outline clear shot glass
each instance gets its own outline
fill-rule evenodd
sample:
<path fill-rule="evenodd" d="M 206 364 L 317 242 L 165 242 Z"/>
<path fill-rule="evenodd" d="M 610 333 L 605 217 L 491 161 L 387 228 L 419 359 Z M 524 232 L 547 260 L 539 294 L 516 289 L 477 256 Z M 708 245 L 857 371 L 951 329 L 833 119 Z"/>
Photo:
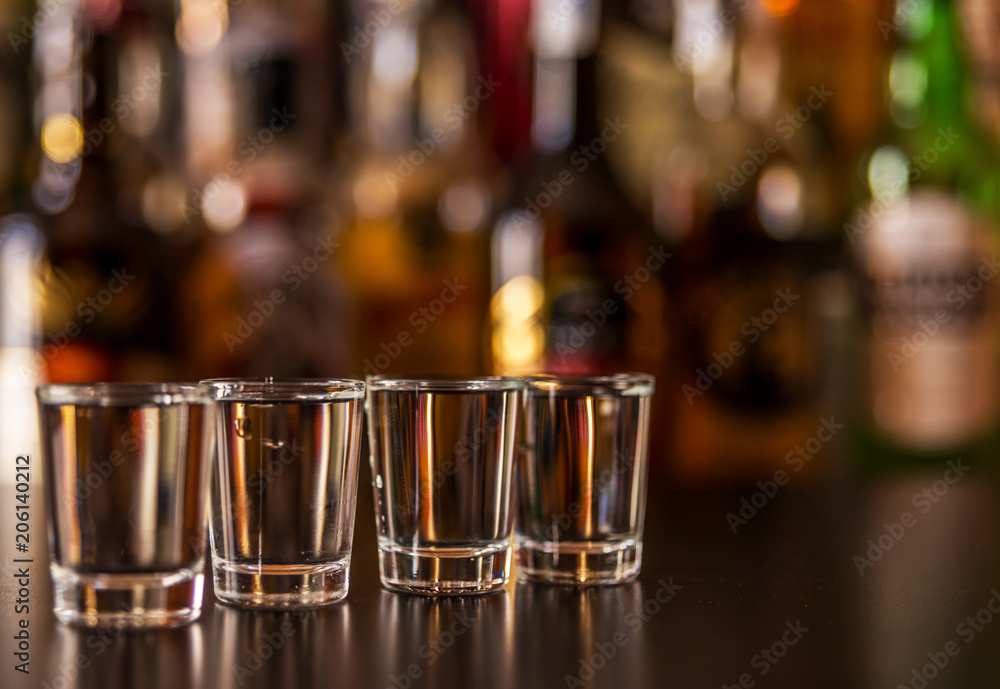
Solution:
<path fill-rule="evenodd" d="M 502 378 L 444 379 L 397 378 L 377 376 L 368 378 L 367 415 L 378 539 L 380 572 L 383 585 L 390 590 L 423 594 L 474 594 L 499 590 L 509 579 L 511 553 L 512 517 L 510 509 L 510 484 L 522 381 Z"/>
<path fill-rule="evenodd" d="M 50 542 L 55 615 L 60 621 L 77 626 L 156 627 L 177 626 L 197 619 L 202 609 L 207 492 L 213 440 L 212 399 L 204 387 L 180 384 L 75 384 L 42 386 L 37 389 Z"/>
<path fill-rule="evenodd" d="M 361 435 L 364 382 L 352 380 L 287 380 L 265 378 L 257 379 L 216 379 L 203 381 L 217 401 L 218 454 L 212 486 L 211 535 L 215 595 L 221 601 L 247 608 L 301 608 L 331 604 L 347 596 L 357 490 L 357 474 Z"/>
<path fill-rule="evenodd" d="M 654 390 L 654 377 L 644 374 L 626 373 L 607 376 L 572 378 L 541 376 L 525 378 L 523 427 L 515 483 L 517 507 L 515 530 L 519 574 L 529 580 L 576 585 L 617 584 L 635 579 L 640 571 L 648 469 L 649 404 Z"/>

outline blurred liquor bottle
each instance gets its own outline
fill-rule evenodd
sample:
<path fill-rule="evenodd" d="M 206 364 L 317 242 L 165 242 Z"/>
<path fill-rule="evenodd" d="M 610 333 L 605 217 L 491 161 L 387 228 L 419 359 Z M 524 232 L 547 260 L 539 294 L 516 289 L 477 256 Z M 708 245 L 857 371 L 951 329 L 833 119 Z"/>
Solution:
<path fill-rule="evenodd" d="M 658 231 L 672 239 L 678 268 L 671 275 L 676 302 L 674 326 L 678 334 L 675 386 L 664 393 L 672 397 L 674 429 L 670 456 L 679 475 L 692 480 L 740 479 L 808 474 L 822 466 L 841 427 L 826 371 L 834 358 L 824 338 L 849 309 L 844 272 L 837 267 L 836 203 L 833 197 L 826 113 L 834 93 L 819 83 L 797 93 L 789 79 L 785 24 L 777 19 L 777 4 L 755 1 L 682 0 L 677 2 L 672 35 L 673 61 L 688 84 L 692 116 L 679 123 L 673 143 L 661 155 L 652 191 Z M 794 12 L 797 3 L 785 3 L 779 13 Z"/>
<path fill-rule="evenodd" d="M 49 376 L 53 381 L 173 377 L 170 358 L 177 345 L 172 295 L 177 287 L 170 267 L 179 247 L 169 233 L 178 226 L 178 214 L 158 203 L 164 190 L 177 187 L 178 76 L 171 45 L 173 4 L 166 0 L 73 0 L 47 4 L 40 9 L 34 48 L 35 96 L 35 123 L 41 154 L 38 173 L 32 187 L 32 201 L 43 215 L 52 270 L 46 281 L 43 316 L 46 339 L 56 345 L 51 357 L 45 356 Z"/>
<path fill-rule="evenodd" d="M 483 137 L 494 154 L 506 165 L 522 157 L 530 145 L 532 86 L 531 36 L 529 30 L 531 20 L 532 0 L 469 0 L 470 15 L 475 28 L 477 53 L 482 70 L 502 85 L 483 106 L 481 118 Z M 505 175 L 501 174 L 499 195 L 503 195 L 508 183 Z"/>
<path fill-rule="evenodd" d="M 881 22 L 895 42 L 885 83 L 886 116 L 883 130 L 858 169 L 865 202 L 844 229 L 855 250 L 866 281 L 868 324 L 866 389 L 862 398 L 858 462 L 869 470 L 941 464 L 959 457 L 974 464 L 993 462 L 997 457 L 998 371 L 1000 320 L 997 297 L 997 231 L 1000 218 L 1000 164 L 995 143 L 975 114 L 957 5 L 947 0 L 934 0 L 923 3 L 897 3 L 893 13 Z"/>
<path fill-rule="evenodd" d="M 492 241 L 491 349 L 494 372 L 504 374 L 543 372 L 576 375 L 636 370 L 661 374 L 667 348 L 664 277 L 672 268 L 670 255 L 623 191 L 607 160 L 613 149 L 628 147 L 632 123 L 611 103 L 601 101 L 608 71 L 599 54 L 605 17 L 599 1 L 587 0 L 572 3 L 537 0 L 532 9 L 533 87 L 529 152 L 517 165 L 509 203 L 496 220 Z"/>
<path fill-rule="evenodd" d="M 888 32 L 878 24 L 892 0 L 840 0 L 832 2 L 789 0 L 763 0 L 764 4 L 781 17 L 787 42 L 786 79 L 788 91 L 797 94 L 808 93 L 812 86 L 822 86 L 835 94 L 821 111 L 828 133 L 835 145 L 828 149 L 828 161 L 837 168 L 837 180 L 842 171 L 853 170 L 876 130 L 881 112 L 881 84 L 877 67 L 886 56 Z M 846 198 L 837 202 L 853 206 L 848 185 L 834 184 L 831 193 Z M 844 50 L 849 41 L 850 49 Z"/>
<path fill-rule="evenodd" d="M 42 354 L 40 301 L 42 281 L 45 268 L 44 241 L 30 201 L 31 182 L 37 171 L 37 150 L 33 145 L 30 88 L 32 45 L 37 34 L 34 3 L 30 2 L 11 2 L 0 8 L 0 35 L 7 37 L 0 48 L 0 452 L 0 456 L 12 458 L 20 454 L 37 454 L 38 444 L 34 387 L 45 380 L 45 361 Z M 53 352 L 55 343 L 47 342 L 46 351 Z"/>
<path fill-rule="evenodd" d="M 964 42 L 965 56 L 973 109 L 977 114 L 985 133 L 1000 142 L 1000 6 L 992 0 L 956 0 Z"/>
<path fill-rule="evenodd" d="M 336 261 L 344 219 L 337 211 L 337 188 L 343 175 L 335 157 L 336 140 L 342 133 L 341 93 L 342 57 L 337 47 L 338 27 L 335 6 L 325 0 L 246 0 L 228 4 L 219 0 L 181 0 L 176 20 L 176 38 L 183 57 L 185 108 L 185 167 L 190 186 L 183 201 L 184 221 L 199 237 L 182 289 L 187 376 L 192 378 L 226 375 L 277 376 L 343 376 L 349 369 L 351 304 Z"/>
<path fill-rule="evenodd" d="M 475 374 L 483 369 L 483 326 L 487 295 L 485 220 L 489 216 L 494 172 L 493 158 L 479 136 L 479 119 L 484 106 L 504 85 L 477 68 L 467 12 L 463 4 L 452 0 L 405 2 L 363 2 L 343 32 L 342 52 L 349 67 L 349 106 L 354 138 L 345 145 L 344 157 L 353 161 L 349 188 L 354 217 L 338 254 L 361 313 L 351 370 L 357 374 L 402 373 Z"/>

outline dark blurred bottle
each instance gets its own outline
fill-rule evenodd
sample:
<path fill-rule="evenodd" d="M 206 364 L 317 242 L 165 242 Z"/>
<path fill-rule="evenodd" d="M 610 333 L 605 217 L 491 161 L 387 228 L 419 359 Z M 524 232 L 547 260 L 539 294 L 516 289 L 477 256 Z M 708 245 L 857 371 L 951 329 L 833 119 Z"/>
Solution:
<path fill-rule="evenodd" d="M 974 115 L 957 6 L 947 0 L 935 0 L 923 3 L 898 3 L 892 16 L 879 22 L 896 41 L 885 83 L 886 121 L 881 135 L 858 169 L 867 201 L 844 228 L 866 278 L 869 334 L 864 354 L 868 386 L 862 399 L 858 462 L 865 469 L 909 468 L 918 465 L 938 465 L 959 457 L 975 465 L 997 461 L 998 371 L 1000 324 L 997 297 L 997 233 L 1000 214 L 1000 163 L 994 141 Z"/>
<path fill-rule="evenodd" d="M 157 379 L 177 376 L 172 363 L 177 334 L 173 295 L 177 288 L 171 265 L 179 249 L 170 234 L 180 226 L 180 210 L 162 201 L 180 187 L 176 154 L 180 120 L 179 77 L 172 47 L 173 5 L 170 1 L 84 0 L 78 3 L 49 3 L 38 12 L 34 53 L 35 117 L 41 148 L 39 168 L 32 190 L 33 203 L 43 215 L 52 268 L 45 290 L 44 325 L 47 340 L 55 343 L 56 351 L 45 357 L 49 376 L 54 381 L 128 378 Z"/>
<path fill-rule="evenodd" d="M 666 351 L 664 275 L 671 269 L 669 254 L 620 188 L 606 160 L 610 148 L 625 146 L 631 124 L 617 114 L 599 117 L 601 68 L 597 54 L 602 36 L 602 4 L 592 0 L 570 3 L 539 0 L 533 6 L 531 34 L 534 62 L 530 153 L 518 166 L 510 203 L 497 219 L 492 240 L 493 297 L 491 307 L 493 371 L 503 374 L 542 372 L 579 375 L 631 370 L 661 373 Z"/>
<path fill-rule="evenodd" d="M 483 370 L 483 325 L 488 295 L 485 223 L 490 214 L 493 169 L 492 157 L 480 139 L 479 120 L 483 107 L 503 85 L 477 69 L 469 22 L 463 3 L 451 0 L 411 2 L 363 2 L 343 33 L 342 50 L 350 66 L 349 99 L 353 138 L 342 154 L 353 163 L 349 185 L 354 217 L 339 254 L 361 314 L 352 365 L 356 374 L 400 373 L 477 374 Z"/>
<path fill-rule="evenodd" d="M 351 303 L 336 260 L 345 218 L 339 210 L 338 193 L 342 173 L 335 156 L 336 143 L 344 128 L 341 103 L 343 56 L 337 47 L 338 27 L 334 5 L 323 0 L 301 0 L 291 3 L 268 0 L 244 0 L 230 5 L 183 0 L 177 16 L 176 35 L 183 56 L 186 122 L 185 165 L 190 186 L 184 205 L 185 222 L 200 236 L 181 290 L 188 378 L 228 375 L 304 377 L 343 376 L 349 372 Z"/>
<path fill-rule="evenodd" d="M 677 384 L 673 389 L 675 436 L 671 454 L 680 475 L 692 479 L 773 478 L 780 470 L 786 477 L 809 473 L 820 467 L 841 427 L 825 373 L 833 359 L 825 341 L 827 320 L 846 308 L 844 272 L 837 269 L 838 241 L 828 159 L 829 143 L 819 126 L 833 93 L 818 84 L 799 94 L 789 84 L 782 26 L 771 13 L 777 8 L 753 1 L 706 3 L 684 0 L 678 3 L 673 40 L 674 62 L 691 83 L 694 116 L 686 122 L 664 164 L 654 196 L 661 230 L 676 240 L 675 326 L 678 333 Z"/>

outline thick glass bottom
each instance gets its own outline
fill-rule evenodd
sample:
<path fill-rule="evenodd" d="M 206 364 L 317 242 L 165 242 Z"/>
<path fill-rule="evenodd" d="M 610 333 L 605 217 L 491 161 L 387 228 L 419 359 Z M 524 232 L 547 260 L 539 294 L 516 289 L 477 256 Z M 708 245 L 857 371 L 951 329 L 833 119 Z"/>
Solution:
<path fill-rule="evenodd" d="M 517 545 L 517 559 L 520 576 L 533 581 L 581 586 L 621 584 L 636 579 L 640 571 L 642 544 L 638 539 L 609 541 L 555 542 L 543 542 L 520 538 Z"/>
<path fill-rule="evenodd" d="M 61 622 L 80 627 L 152 628 L 173 627 L 192 622 L 200 616 L 203 598 L 204 578 L 199 566 L 166 573 L 127 573 L 99 574 L 81 573 L 53 564 L 51 570 L 53 581 L 54 613 Z"/>
<path fill-rule="evenodd" d="M 500 590 L 508 582 L 511 562 L 511 549 L 509 544 L 488 544 L 481 547 L 442 547 L 404 548 L 394 544 L 380 543 L 379 564 L 382 583 L 388 589 L 399 592 L 426 595 L 463 595 L 488 593 Z"/>
<path fill-rule="evenodd" d="M 311 565 L 307 564 L 267 565 L 234 563 L 213 557 L 214 587 L 215 595 L 221 602 L 242 607 L 277 609 L 310 608 L 336 603 L 347 596 L 349 583 L 349 557 L 339 561 Z"/>

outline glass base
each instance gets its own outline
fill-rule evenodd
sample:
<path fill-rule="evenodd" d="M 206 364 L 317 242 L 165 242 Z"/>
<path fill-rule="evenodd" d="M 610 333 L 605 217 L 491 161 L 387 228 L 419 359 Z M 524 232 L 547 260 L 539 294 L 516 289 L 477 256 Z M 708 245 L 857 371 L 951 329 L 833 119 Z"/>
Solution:
<path fill-rule="evenodd" d="M 618 584 L 632 581 L 638 577 L 641 564 L 642 542 L 636 539 L 629 539 L 622 541 L 542 542 L 519 538 L 517 548 L 517 559 L 520 576 L 531 581 L 581 586 Z"/>
<path fill-rule="evenodd" d="M 239 564 L 213 558 L 214 593 L 220 602 L 243 607 L 277 609 L 307 608 L 333 604 L 347 596 L 349 581 L 349 558 L 339 561 L 313 565 L 273 565 Z"/>
<path fill-rule="evenodd" d="M 413 549 L 390 545 L 380 544 L 379 563 L 382 584 L 388 589 L 399 592 L 426 595 L 463 595 L 488 593 L 502 589 L 509 579 L 511 556 L 510 545 L 491 545 L 479 548 L 432 547 Z"/>
<path fill-rule="evenodd" d="M 66 624 L 81 627 L 151 628 L 174 627 L 192 622 L 200 616 L 203 598 L 204 578 L 200 566 L 166 573 L 115 573 L 97 574 L 81 573 L 52 564 L 54 612 L 58 620 Z"/>

